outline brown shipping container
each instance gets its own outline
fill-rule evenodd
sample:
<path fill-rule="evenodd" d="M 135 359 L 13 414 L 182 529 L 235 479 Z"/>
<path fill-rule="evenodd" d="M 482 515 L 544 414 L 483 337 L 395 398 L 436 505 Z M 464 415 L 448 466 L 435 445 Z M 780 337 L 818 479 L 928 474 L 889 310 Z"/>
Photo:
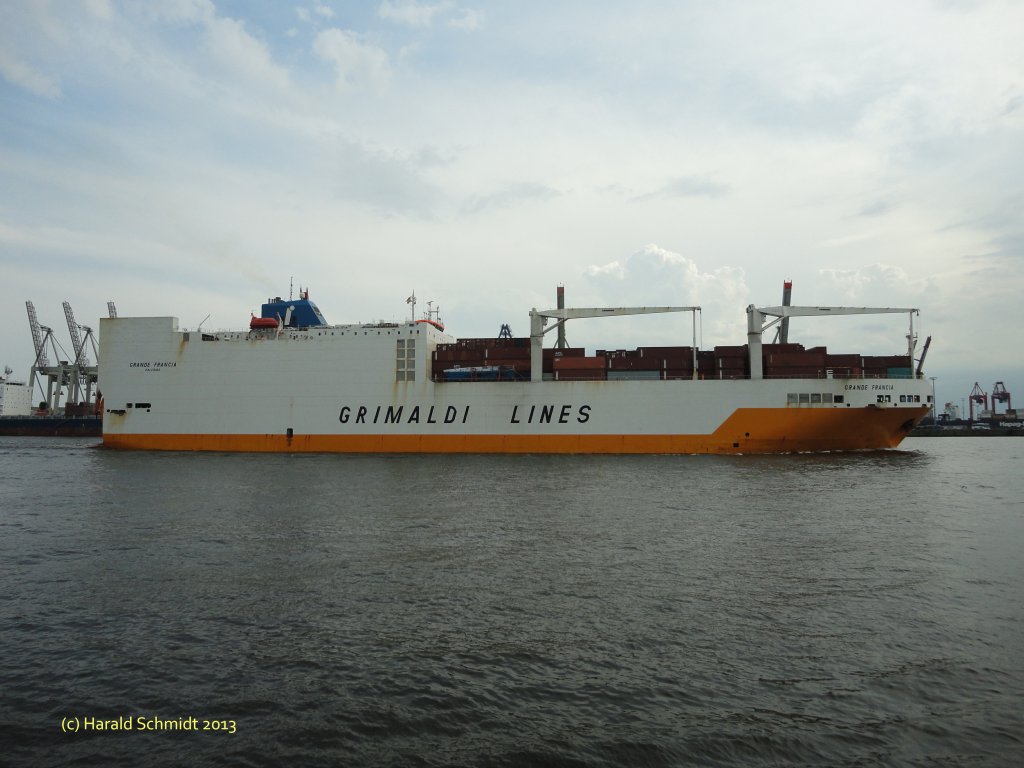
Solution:
<path fill-rule="evenodd" d="M 746 345 L 741 346 L 716 346 L 714 349 L 714 354 L 716 358 L 735 357 L 746 357 L 748 353 Z"/>
<path fill-rule="evenodd" d="M 604 370 L 607 365 L 606 358 L 595 356 L 591 357 L 554 358 L 553 363 L 553 367 L 555 371 L 568 370 Z"/>
<path fill-rule="evenodd" d="M 829 366 L 855 366 L 859 367 L 861 364 L 861 356 L 858 354 L 827 354 L 824 362 Z"/>
<path fill-rule="evenodd" d="M 637 351 L 641 357 L 646 357 L 651 356 L 660 358 L 675 357 L 692 357 L 692 347 L 685 346 L 674 346 L 670 347 L 658 346 L 654 347 L 638 347 Z"/>
<path fill-rule="evenodd" d="M 529 360 L 531 356 L 530 348 L 506 347 L 492 348 L 484 350 L 486 359 L 499 358 L 509 360 L 513 359 L 524 360 Z"/>
<path fill-rule="evenodd" d="M 723 365 L 718 368 L 718 372 L 733 373 L 745 373 L 748 369 L 742 365 Z"/>
<path fill-rule="evenodd" d="M 805 351 L 803 344 L 793 343 L 787 343 L 785 344 L 762 344 L 762 350 L 763 354 L 780 353 L 792 353 Z"/>
<path fill-rule="evenodd" d="M 660 370 L 664 367 L 661 359 L 653 357 L 634 357 L 630 358 L 608 358 L 609 370 L 634 370 L 643 371 Z"/>
<path fill-rule="evenodd" d="M 802 353 L 778 353 L 765 356 L 764 360 L 765 364 L 776 366 L 795 365 L 799 366 L 816 365 L 820 365 L 825 363 L 825 355 L 818 353 L 804 352 Z"/>
<path fill-rule="evenodd" d="M 911 367 L 909 357 L 905 355 L 898 356 L 863 356 L 863 366 L 866 368 L 876 368 L 883 369 L 904 367 L 903 368 Z"/>
<path fill-rule="evenodd" d="M 543 355 L 546 358 L 569 357 L 583 357 L 586 353 L 585 348 L 566 348 L 562 349 L 550 348 L 544 348 Z"/>

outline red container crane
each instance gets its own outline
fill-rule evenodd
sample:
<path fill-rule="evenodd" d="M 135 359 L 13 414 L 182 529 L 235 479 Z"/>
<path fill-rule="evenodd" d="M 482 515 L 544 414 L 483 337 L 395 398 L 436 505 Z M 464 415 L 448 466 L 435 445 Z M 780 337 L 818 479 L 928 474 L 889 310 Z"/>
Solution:
<path fill-rule="evenodd" d="M 997 402 L 1005 404 L 1005 412 L 1012 411 L 1011 394 L 1007 391 L 1003 382 L 999 381 L 994 384 L 991 396 L 992 416 L 996 417 L 996 406 Z"/>
<path fill-rule="evenodd" d="M 981 389 L 979 384 L 976 382 L 969 396 L 969 403 L 970 421 L 975 421 L 974 410 L 975 403 L 982 405 L 982 415 L 988 411 L 988 394 Z"/>

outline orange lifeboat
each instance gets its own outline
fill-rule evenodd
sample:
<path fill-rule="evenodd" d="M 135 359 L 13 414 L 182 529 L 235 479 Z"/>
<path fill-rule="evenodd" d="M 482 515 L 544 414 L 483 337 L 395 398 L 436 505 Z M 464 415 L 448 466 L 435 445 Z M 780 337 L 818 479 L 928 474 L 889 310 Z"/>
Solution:
<path fill-rule="evenodd" d="M 278 326 L 278 320 L 274 318 L 256 317 L 252 315 L 250 323 L 250 329 L 276 329 Z"/>

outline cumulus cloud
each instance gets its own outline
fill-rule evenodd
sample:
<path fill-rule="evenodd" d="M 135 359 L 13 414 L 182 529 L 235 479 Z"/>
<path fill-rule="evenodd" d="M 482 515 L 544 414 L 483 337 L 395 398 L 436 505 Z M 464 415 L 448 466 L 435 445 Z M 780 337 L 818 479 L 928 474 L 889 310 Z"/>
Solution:
<path fill-rule="evenodd" d="M 421 3 L 414 0 L 407 0 L 403 2 L 393 2 L 386 0 L 378 7 L 378 16 L 384 19 L 411 26 L 429 26 L 433 21 L 434 17 L 452 9 L 455 4 L 451 2 L 429 3 Z"/>
<path fill-rule="evenodd" d="M 604 306 L 634 305 L 643 306 L 701 306 L 705 341 L 714 344 L 741 344 L 745 336 L 745 308 L 750 302 L 745 272 L 742 268 L 726 266 L 707 271 L 702 270 L 696 261 L 651 243 L 622 261 L 589 266 L 585 273 L 589 286 Z M 656 343 L 647 338 L 646 343 Z"/>
<path fill-rule="evenodd" d="M 215 18 L 206 22 L 206 31 L 209 48 L 216 58 L 227 68 L 236 73 L 279 89 L 285 89 L 289 83 L 289 76 L 286 70 L 275 63 L 266 47 L 259 41 L 247 32 L 242 22 L 229 18 Z"/>
<path fill-rule="evenodd" d="M 365 85 L 380 87 L 390 80 L 390 66 L 387 53 L 383 49 L 364 41 L 356 33 L 337 28 L 331 28 L 318 34 L 313 45 L 314 53 L 322 60 L 333 65 L 336 71 L 337 83 L 340 88 L 351 88 Z"/>

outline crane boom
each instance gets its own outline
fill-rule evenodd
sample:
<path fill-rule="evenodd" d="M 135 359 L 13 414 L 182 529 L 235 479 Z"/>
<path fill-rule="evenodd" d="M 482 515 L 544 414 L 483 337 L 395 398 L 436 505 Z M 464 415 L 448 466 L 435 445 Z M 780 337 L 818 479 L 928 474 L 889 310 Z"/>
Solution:
<path fill-rule="evenodd" d="M 75 362 L 86 366 L 89 361 L 84 355 L 84 350 L 78 324 L 75 320 L 71 306 L 68 301 L 64 301 L 63 306 L 73 347 L 75 352 Z"/>
<path fill-rule="evenodd" d="M 825 306 L 774 306 L 757 308 L 750 304 L 747 309 L 748 319 L 748 350 L 750 365 L 750 378 L 755 379 L 763 378 L 762 345 L 762 333 L 770 327 L 791 317 L 817 317 L 847 315 L 907 313 L 910 319 L 910 327 L 907 337 L 909 358 L 913 360 L 917 337 L 913 328 L 913 317 L 920 311 L 916 308 L 888 308 Z M 767 316 L 776 318 L 766 323 Z"/>
<path fill-rule="evenodd" d="M 561 308 L 542 310 L 531 309 L 530 313 L 531 331 L 531 381 L 538 382 L 542 380 L 543 352 L 543 335 L 552 330 L 563 327 L 567 320 L 574 319 L 676 312 L 693 312 L 695 317 L 702 307 L 696 306 L 661 306 L 657 307 L 573 308 Z M 548 329 L 544 327 L 550 318 L 558 321 Z M 696 319 L 694 319 L 694 338 L 696 337 Z M 694 341 L 693 353 L 696 358 L 696 342 Z M 696 373 L 696 360 L 694 360 L 694 370 Z"/>
<path fill-rule="evenodd" d="M 49 366 L 49 362 L 41 329 L 33 303 L 30 299 L 26 304 L 27 312 L 32 335 L 35 354 L 35 361 L 34 365 L 37 367 L 44 367 Z"/>

